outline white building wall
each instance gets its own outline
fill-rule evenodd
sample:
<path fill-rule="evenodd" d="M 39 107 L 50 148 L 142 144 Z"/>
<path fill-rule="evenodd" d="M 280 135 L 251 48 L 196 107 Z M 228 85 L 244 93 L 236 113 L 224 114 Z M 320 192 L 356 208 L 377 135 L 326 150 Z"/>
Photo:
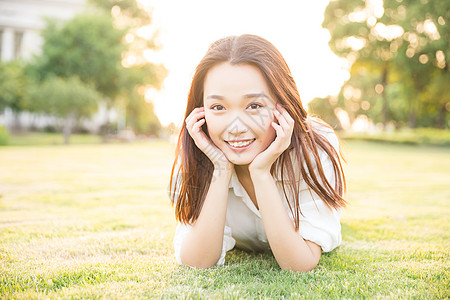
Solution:
<path fill-rule="evenodd" d="M 83 12 L 86 8 L 87 0 L 0 0 L 0 31 L 2 32 L 1 51 L 1 61 L 8 61 L 19 58 L 30 60 L 33 54 L 39 54 L 42 44 L 42 39 L 39 33 L 46 25 L 45 18 L 55 18 L 61 20 L 68 20 L 77 14 Z"/>

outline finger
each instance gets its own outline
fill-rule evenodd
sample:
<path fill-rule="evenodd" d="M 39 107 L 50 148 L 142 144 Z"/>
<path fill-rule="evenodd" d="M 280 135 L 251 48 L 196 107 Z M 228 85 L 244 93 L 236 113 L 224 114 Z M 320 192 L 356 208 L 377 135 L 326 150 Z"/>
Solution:
<path fill-rule="evenodd" d="M 295 122 L 294 119 L 293 119 L 285 108 L 278 104 L 277 107 L 279 111 L 290 125 L 291 126 L 293 126 Z"/>
<path fill-rule="evenodd" d="M 272 126 L 275 130 L 278 138 L 279 137 L 282 138 L 286 136 L 286 135 L 283 129 L 280 125 L 275 123 L 276 122 L 272 122 Z"/>
<path fill-rule="evenodd" d="M 204 108 L 202 107 L 198 107 L 191 111 L 191 112 L 188 117 L 187 117 L 185 121 L 186 123 L 187 124 L 194 116 L 200 112 L 204 112 Z"/>
<path fill-rule="evenodd" d="M 286 109 L 279 104 L 277 104 L 277 108 L 278 110 L 283 116 L 290 125 L 291 126 L 293 126 L 295 122 L 293 118 L 290 115 Z"/>
<path fill-rule="evenodd" d="M 209 143 L 208 139 L 206 135 L 200 128 L 205 122 L 205 119 L 201 119 L 192 126 L 191 130 L 188 130 L 190 135 L 194 141 L 198 148 L 206 154 L 205 149 L 207 149 Z"/>
<path fill-rule="evenodd" d="M 191 116 L 190 115 L 189 121 L 187 118 L 186 121 L 186 125 L 190 127 L 192 127 L 200 118 L 204 117 L 205 113 L 204 111 L 201 111 L 196 113 Z"/>
<path fill-rule="evenodd" d="M 289 129 L 291 127 L 288 123 L 284 117 L 278 110 L 274 110 L 274 114 L 277 119 L 282 127 L 285 129 Z"/>
<path fill-rule="evenodd" d="M 189 114 L 186 118 L 185 121 L 187 124 L 189 121 L 192 117 L 197 111 L 197 108 L 194 108 Z"/>
<path fill-rule="evenodd" d="M 195 133 L 196 132 L 200 131 L 200 127 L 205 123 L 205 119 L 203 119 L 205 118 L 201 119 L 193 125 L 192 129 Z"/>

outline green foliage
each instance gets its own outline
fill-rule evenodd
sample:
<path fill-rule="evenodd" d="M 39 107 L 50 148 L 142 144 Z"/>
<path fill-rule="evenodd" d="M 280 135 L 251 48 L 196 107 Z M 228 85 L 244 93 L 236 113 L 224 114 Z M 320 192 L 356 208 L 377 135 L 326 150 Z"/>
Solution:
<path fill-rule="evenodd" d="M 9 137 L 8 132 L 7 132 L 5 127 L 4 126 L 0 126 L 0 145 L 7 145 L 9 142 Z"/>
<path fill-rule="evenodd" d="M 143 98 L 136 95 L 135 97 L 130 97 L 129 102 L 127 106 L 127 115 L 128 119 L 127 122 L 137 133 L 148 134 L 156 136 L 159 136 L 162 127 L 159 120 L 154 112 L 154 108 L 152 103 L 146 102 Z"/>
<path fill-rule="evenodd" d="M 25 74 L 24 68 L 20 62 L 16 61 L 12 62 L 0 63 L 0 110 L 2 110 L 6 107 L 10 107 L 14 111 L 20 111 L 24 109 L 24 101 L 25 91 L 27 83 L 27 78 Z"/>
<path fill-rule="evenodd" d="M 80 81 L 77 77 L 71 77 L 66 79 L 55 77 L 50 77 L 42 83 L 30 88 L 29 94 L 28 98 L 30 102 L 29 107 L 36 112 L 42 112 L 63 118 L 71 116 L 78 120 L 82 117 L 89 117 L 97 110 L 97 103 L 103 98 L 96 90 Z"/>
<path fill-rule="evenodd" d="M 121 67 L 120 63 L 122 51 L 125 49 L 121 42 L 124 32 L 114 28 L 112 18 L 105 14 L 97 14 L 95 15 L 79 15 L 64 24 L 59 24 L 54 21 L 49 21 L 48 25 L 42 34 L 45 41 L 42 50 L 42 54 L 31 69 L 34 74 L 42 80 L 52 76 L 67 77 L 77 76 L 82 81 L 89 84 L 93 84 L 96 89 L 104 95 L 108 97 L 114 97 L 118 92 L 118 85 Z"/>
<path fill-rule="evenodd" d="M 330 2 L 325 11 L 325 18 L 322 26 L 330 31 L 331 37 L 329 44 L 331 49 L 339 56 L 347 58 L 353 65 L 350 79 L 341 91 L 341 98 L 346 85 L 361 90 L 361 97 L 351 99 L 347 98 L 339 105 L 351 115 L 365 114 L 375 122 L 396 121 L 402 123 L 408 123 L 410 127 L 423 126 L 449 128 L 450 94 L 450 46 L 450 32 L 449 27 L 450 1 L 394 0 L 384 0 L 382 10 L 364 0 L 336 0 Z M 370 110 L 358 110 L 363 100 L 370 104 Z"/>
<path fill-rule="evenodd" d="M 329 98 L 316 98 L 308 103 L 308 111 L 309 113 L 322 119 L 326 122 L 336 130 L 342 130 L 342 125 L 339 120 L 335 113 L 334 109 L 336 108 L 336 105 L 331 103 L 331 99 Z"/>
<path fill-rule="evenodd" d="M 144 86 L 141 84 L 144 83 L 148 86 L 159 87 L 163 78 L 165 77 L 167 73 L 164 67 L 148 63 L 147 65 L 135 66 L 129 68 L 125 68 L 122 73 L 121 82 L 120 80 L 121 92 L 117 99 L 118 106 L 122 107 L 126 107 L 126 120 L 127 126 L 132 128 L 136 133 L 143 134 L 149 134 L 159 136 L 159 133 L 162 127 L 159 120 L 154 111 L 153 104 L 146 102 L 143 94 Z"/>
<path fill-rule="evenodd" d="M 144 89 L 150 87 L 159 88 L 168 71 L 162 66 L 150 63 L 143 56 L 144 50 L 157 47 L 153 37 L 142 37 L 137 34 L 137 30 L 144 25 L 149 25 L 151 21 L 150 15 L 134 0 L 92 0 L 91 3 L 98 7 L 92 10 L 95 14 L 78 15 L 74 18 L 64 23 L 59 23 L 54 20 L 49 20 L 47 28 L 43 31 L 44 43 L 41 55 L 27 67 L 27 74 L 36 81 L 38 86 L 51 77 L 69 78 L 76 77 L 85 84 L 92 87 L 102 94 L 102 99 L 107 101 L 108 108 L 118 107 L 120 111 L 132 112 L 126 119 L 133 121 L 129 124 L 137 131 L 157 132 L 160 125 L 153 111 L 140 104 L 144 111 L 138 111 L 136 107 L 137 97 L 143 102 Z M 33 96 L 29 101 L 34 111 L 42 111 L 45 106 L 45 101 L 41 103 Z M 85 107 L 88 111 L 77 111 L 76 114 L 84 116 L 91 114 L 90 105 L 85 104 L 77 107 Z M 60 117 L 63 110 L 62 104 L 58 103 L 58 109 L 50 108 L 44 111 L 51 113 L 57 110 Z M 134 37 L 132 43 L 125 39 L 125 35 Z M 134 58 L 135 64 L 129 64 L 128 57 Z M 31 88 L 30 95 L 36 94 L 36 89 Z M 68 103 L 66 107 L 71 107 L 75 103 Z M 126 108 L 129 104 L 135 107 Z M 144 112 L 149 116 L 144 117 Z"/>
<path fill-rule="evenodd" d="M 118 14 L 119 14 L 125 17 L 129 20 L 133 20 L 126 26 L 133 27 L 140 27 L 146 25 L 148 25 L 151 21 L 150 15 L 144 10 L 140 7 L 138 1 L 132 0 L 89 0 L 89 2 L 100 8 L 105 11 L 110 12 L 114 6 L 120 8 Z"/>

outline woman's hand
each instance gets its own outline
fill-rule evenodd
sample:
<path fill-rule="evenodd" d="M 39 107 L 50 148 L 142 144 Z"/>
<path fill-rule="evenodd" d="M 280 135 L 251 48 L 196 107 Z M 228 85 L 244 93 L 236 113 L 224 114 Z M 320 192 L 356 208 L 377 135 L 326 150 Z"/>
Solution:
<path fill-rule="evenodd" d="M 188 116 L 185 121 L 187 129 L 190 135 L 193 139 L 197 147 L 210 159 L 214 166 L 215 170 L 232 170 L 233 165 L 226 157 L 221 150 L 217 148 L 206 134 L 202 131 L 201 127 L 205 122 L 205 114 L 204 107 L 197 107 Z"/>
<path fill-rule="evenodd" d="M 288 148 L 290 144 L 295 122 L 285 109 L 278 103 L 273 111 L 273 113 L 279 124 L 272 122 L 271 125 L 275 129 L 276 133 L 276 138 L 268 148 L 264 151 L 256 156 L 249 166 L 250 174 L 261 173 L 269 173 L 272 165 L 281 154 Z"/>

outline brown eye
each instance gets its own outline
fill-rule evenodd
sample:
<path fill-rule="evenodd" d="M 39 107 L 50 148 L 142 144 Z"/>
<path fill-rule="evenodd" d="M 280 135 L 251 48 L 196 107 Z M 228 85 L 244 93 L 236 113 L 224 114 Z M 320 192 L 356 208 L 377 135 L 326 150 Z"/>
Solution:
<path fill-rule="evenodd" d="M 252 109 L 257 109 L 262 107 L 263 106 L 257 103 L 253 103 L 248 106 L 248 107 Z"/>
<path fill-rule="evenodd" d="M 224 107 L 221 105 L 214 105 L 209 109 L 219 111 L 224 110 Z"/>

